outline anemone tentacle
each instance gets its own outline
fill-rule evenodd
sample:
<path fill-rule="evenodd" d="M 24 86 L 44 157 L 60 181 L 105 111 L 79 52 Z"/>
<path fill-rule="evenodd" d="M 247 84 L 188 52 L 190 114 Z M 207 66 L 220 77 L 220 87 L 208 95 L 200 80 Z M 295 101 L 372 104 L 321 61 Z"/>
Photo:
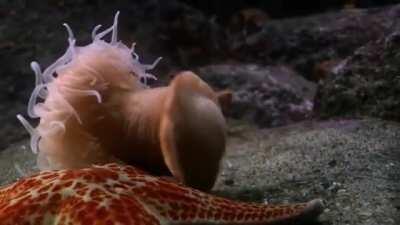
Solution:
<path fill-rule="evenodd" d="M 95 26 L 92 31 L 92 43 L 85 46 L 76 46 L 76 38 L 72 29 L 67 23 L 63 24 L 67 32 L 68 38 L 68 46 L 63 55 L 57 59 L 46 68 L 41 69 L 40 65 L 35 61 L 31 62 L 31 67 L 35 75 L 35 87 L 29 99 L 27 113 L 30 118 L 40 118 L 39 124 L 35 128 L 30 125 L 26 119 L 18 114 L 18 118 L 31 135 L 31 150 L 36 153 L 40 151 L 44 154 L 56 154 L 56 152 L 69 151 L 70 147 L 65 146 L 66 140 L 77 131 L 84 133 L 85 126 L 90 123 L 91 112 L 108 112 L 100 107 L 113 107 L 111 103 L 107 102 L 113 95 L 112 90 L 118 90 L 133 91 L 146 88 L 148 79 L 157 79 L 155 75 L 145 72 L 153 69 L 160 61 L 161 57 L 150 64 L 139 63 L 139 57 L 135 50 L 135 43 L 129 48 L 118 40 L 118 25 L 119 11 L 114 16 L 113 25 L 100 32 L 101 25 Z M 96 102 L 89 101 L 92 111 L 88 112 L 81 103 L 84 96 L 92 96 L 96 98 Z M 104 42 L 103 38 L 111 32 L 110 41 Z M 53 161 L 49 156 L 43 156 L 51 165 Z M 60 139 L 56 141 L 52 139 L 55 132 Z M 58 142 L 59 146 L 51 146 Z M 91 137 L 78 137 L 82 139 Z M 45 150 L 41 151 L 39 146 Z M 130 73 L 134 78 L 132 79 Z"/>
<path fill-rule="evenodd" d="M 90 96 L 92 96 L 96 97 L 96 99 L 98 103 L 102 103 L 102 98 L 100 94 L 97 90 L 84 90 L 76 89 L 64 86 L 62 88 L 65 90 L 77 93 L 78 94 Z"/>
<path fill-rule="evenodd" d="M 49 83 L 49 82 L 53 81 L 54 77 L 53 76 L 55 72 L 58 67 L 66 64 L 72 60 L 72 55 L 71 48 L 74 46 L 71 46 L 71 42 L 67 50 L 64 54 L 63 56 L 62 56 L 58 59 L 45 70 L 42 75 L 45 83 Z"/>
<path fill-rule="evenodd" d="M 117 41 L 118 22 L 119 12 L 118 10 L 114 18 L 113 28 L 111 40 L 110 44 L 112 45 L 116 44 L 118 40 Z"/>
<path fill-rule="evenodd" d="M 97 31 L 103 26 L 100 24 L 96 26 L 95 26 L 93 30 L 92 31 L 92 35 L 91 33 L 92 39 L 93 42 L 95 40 Z"/>
<path fill-rule="evenodd" d="M 27 112 L 29 116 L 29 117 L 33 118 L 37 118 L 40 116 L 35 112 L 34 107 L 37 103 L 37 101 L 38 97 L 43 98 L 44 100 L 45 96 L 41 96 L 40 93 L 43 89 L 47 88 L 48 84 L 40 84 L 36 86 L 31 95 L 28 104 L 28 108 Z"/>
<path fill-rule="evenodd" d="M 38 150 L 38 142 L 40 138 L 40 136 L 38 132 L 37 132 L 35 128 L 33 128 L 30 124 L 22 115 L 18 114 L 17 117 L 17 118 L 22 124 L 26 130 L 27 130 L 31 137 L 30 142 L 30 147 L 33 153 L 36 154 L 37 154 Z"/>
<path fill-rule="evenodd" d="M 41 84 L 42 82 L 42 72 L 40 66 L 36 61 L 32 61 L 30 65 L 31 65 L 31 67 L 35 74 L 35 85 L 37 86 Z"/>
<path fill-rule="evenodd" d="M 139 59 L 139 55 L 136 53 L 135 52 L 136 42 L 133 42 L 131 45 L 130 52 L 131 50 L 131 55 L 135 57 L 134 58 L 137 62 Z"/>
<path fill-rule="evenodd" d="M 75 40 L 73 32 L 71 28 L 67 23 L 63 23 L 63 26 L 67 28 L 66 29 L 68 33 L 68 40 L 70 41 Z"/>
<path fill-rule="evenodd" d="M 52 86 L 53 87 L 57 90 L 53 93 L 58 96 L 57 97 L 68 109 L 74 116 L 80 124 L 82 124 L 82 120 L 80 118 L 79 114 L 77 112 L 64 96 L 60 93 L 60 88 L 56 86 Z"/>
<path fill-rule="evenodd" d="M 114 18 L 114 22 L 112 26 L 105 30 L 99 33 L 94 36 L 94 41 L 96 41 L 100 40 L 109 33 L 112 32 L 112 36 L 110 44 L 115 44 L 117 40 L 117 29 L 118 21 L 119 11 L 115 14 Z M 98 27 L 97 29 L 99 29 Z"/>

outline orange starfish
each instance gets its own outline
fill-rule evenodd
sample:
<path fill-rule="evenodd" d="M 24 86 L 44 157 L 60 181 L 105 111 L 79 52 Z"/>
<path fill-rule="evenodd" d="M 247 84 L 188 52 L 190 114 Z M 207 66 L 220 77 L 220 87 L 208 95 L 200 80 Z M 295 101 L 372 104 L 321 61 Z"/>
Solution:
<path fill-rule="evenodd" d="M 321 213 L 323 208 L 321 200 L 314 200 L 307 203 L 287 205 L 271 205 L 237 202 L 207 194 L 158 177 L 151 176 L 133 167 L 114 164 L 109 164 L 102 166 L 96 166 L 89 168 L 52 171 L 46 171 L 18 181 L 0 189 L 0 220 L 2 225 L 36 225 L 40 224 L 63 225 L 133 225 L 198 224 L 289 224 L 305 219 L 314 219 Z"/>

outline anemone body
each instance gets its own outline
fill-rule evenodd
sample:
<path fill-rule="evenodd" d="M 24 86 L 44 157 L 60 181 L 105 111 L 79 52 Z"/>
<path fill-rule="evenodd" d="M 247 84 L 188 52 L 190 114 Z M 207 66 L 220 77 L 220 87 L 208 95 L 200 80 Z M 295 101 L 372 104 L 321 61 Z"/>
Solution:
<path fill-rule="evenodd" d="M 220 103 L 221 97 L 217 94 L 203 81 L 197 76 L 191 72 L 184 72 L 176 76 L 169 86 L 169 93 L 165 102 L 164 115 L 162 118 L 160 131 L 161 149 L 165 157 L 165 161 L 174 176 L 190 186 L 205 190 L 211 189 L 216 179 L 219 168 L 220 161 L 224 153 L 226 138 L 226 128 L 225 121 L 220 108 Z"/>
<path fill-rule="evenodd" d="M 141 90 L 142 88 L 136 77 L 132 76 L 129 65 L 124 61 L 129 54 L 128 50 L 97 40 L 88 46 L 79 48 L 71 62 L 59 71 L 57 78 L 49 84 L 47 97 L 43 103 L 44 112 L 38 112 L 40 122 L 37 129 L 41 137 L 39 144 L 39 159 L 43 159 L 42 168 L 48 167 L 54 169 L 83 167 L 95 163 L 101 163 L 109 161 L 112 154 L 106 149 L 114 143 L 120 143 L 118 139 L 123 137 L 123 131 L 124 119 L 118 109 L 122 103 L 119 96 Z M 63 128 L 51 133 L 52 127 L 53 122 L 63 123 Z M 86 94 L 82 91 L 91 91 L 99 96 Z M 118 146 L 112 151 L 118 151 Z"/>
<path fill-rule="evenodd" d="M 69 45 L 65 53 L 46 69 L 42 72 L 38 63 L 32 61 L 31 66 L 36 76 L 36 86 L 33 92 L 28 105 L 28 115 L 33 118 L 40 118 L 39 124 L 35 129 L 20 115 L 16 116 L 27 129 L 31 135 L 31 147 L 33 152 L 38 154 L 38 167 L 43 170 L 48 169 L 77 168 L 99 163 L 123 161 L 117 157 L 127 148 L 122 145 L 128 144 L 122 140 L 126 138 L 127 121 L 120 109 L 125 105 L 126 96 L 146 89 L 146 86 L 140 81 L 155 77 L 145 72 L 155 67 L 160 58 L 150 65 L 142 64 L 138 61 L 138 57 L 134 50 L 134 44 L 129 48 L 117 40 L 117 26 L 119 13 L 117 13 L 114 20 L 114 24 L 109 28 L 97 34 L 100 25 L 96 26 L 92 34 L 93 42 L 86 46 L 76 46 L 74 36 L 70 27 L 65 23 L 69 36 L 68 40 Z M 107 42 L 102 39 L 111 32 L 111 42 Z M 138 151 L 134 145 L 129 147 L 134 151 Z"/>
<path fill-rule="evenodd" d="M 225 148 L 225 121 L 220 108 L 220 96 L 196 75 L 190 72 L 184 72 L 176 76 L 169 86 L 157 88 L 147 88 L 145 80 L 154 76 L 146 72 L 154 67 L 160 59 L 150 65 L 140 64 L 133 48 L 129 48 L 117 40 L 117 13 L 113 26 L 98 34 L 99 25 L 93 30 L 93 43 L 82 47 L 75 46 L 75 40 L 71 29 L 66 25 L 69 35 L 69 47 L 64 55 L 42 73 L 38 64 L 34 62 L 31 65 L 36 75 L 36 87 L 31 97 L 28 108 L 28 115 L 40 118 L 39 126 L 32 128 L 22 116 L 17 116 L 31 134 L 31 146 L 33 151 L 38 153 L 38 165 L 41 170 L 54 169 L 83 168 L 95 164 L 103 164 L 113 162 L 125 163 L 136 166 L 157 175 L 167 175 L 172 173 L 177 179 L 193 187 L 207 190 L 212 187 L 219 169 L 219 164 Z M 112 32 L 111 42 L 101 40 L 106 34 Z"/>

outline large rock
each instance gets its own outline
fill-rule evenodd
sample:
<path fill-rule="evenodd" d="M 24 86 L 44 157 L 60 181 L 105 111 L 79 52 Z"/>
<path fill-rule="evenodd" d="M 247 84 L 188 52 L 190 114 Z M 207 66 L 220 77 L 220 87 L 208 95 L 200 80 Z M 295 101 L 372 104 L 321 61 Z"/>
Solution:
<path fill-rule="evenodd" d="M 266 11 L 274 17 L 291 17 L 318 13 L 330 10 L 355 7 L 373 7 L 398 3 L 397 0 L 346 0 L 335 0 L 323 1 L 309 0 L 303 1 L 281 0 L 250 0 L 252 1 L 240 0 L 235 1 L 227 0 L 222 0 L 218 1 L 210 0 L 195 1 L 189 0 L 181 0 L 184 2 L 209 14 L 215 14 L 223 16 L 228 16 L 240 9 L 248 7 L 255 8 L 260 8 Z"/>
<path fill-rule="evenodd" d="M 288 67 L 280 66 L 275 66 L 263 67 L 252 64 L 241 64 L 237 65 L 231 64 L 222 64 L 202 67 L 198 69 L 198 74 L 213 86 L 222 89 L 231 89 L 233 92 L 233 102 L 227 114 L 232 117 L 238 119 L 244 119 L 254 123 L 262 127 L 271 127 L 280 126 L 303 120 L 311 116 L 313 109 L 313 100 L 315 93 L 315 84 L 306 80 Z"/>
<path fill-rule="evenodd" d="M 169 63 L 181 67 L 190 68 L 194 66 L 221 63 L 228 61 L 252 62 L 264 65 L 279 64 L 288 64 L 305 77 L 311 79 L 313 78 L 313 68 L 320 63 L 329 60 L 340 60 L 350 55 L 357 49 L 370 41 L 378 38 L 392 27 L 400 15 L 400 5 L 378 8 L 344 10 L 298 18 L 273 20 L 269 19 L 263 20 L 258 24 L 256 29 L 247 29 L 245 25 L 240 30 L 232 31 L 229 26 L 230 22 L 223 23 L 216 17 L 207 16 L 190 7 L 182 7 L 174 16 L 168 17 L 167 23 L 161 23 L 159 31 L 164 37 L 157 42 L 158 46 L 166 46 Z"/>
<path fill-rule="evenodd" d="M 399 211 L 400 207 L 400 124 L 371 119 L 364 120 L 343 120 L 319 122 L 305 122 L 285 127 L 262 130 L 241 122 L 234 121 L 230 123 L 228 147 L 226 155 L 222 163 L 222 170 L 213 192 L 219 195 L 242 200 L 274 203 L 283 202 L 297 202 L 305 201 L 315 198 L 324 198 L 326 205 L 326 210 L 322 216 L 320 225 L 395 225 L 400 223 Z M 9 183 L 26 174 L 36 171 L 34 156 L 27 148 L 25 141 L 0 152 L 0 185 Z"/>
<path fill-rule="evenodd" d="M 400 14 L 400 5 L 376 9 L 361 9 L 343 10 L 339 12 L 334 12 L 310 16 L 302 18 L 297 18 L 273 21 L 268 21 L 260 32 L 248 36 L 244 40 L 234 44 L 240 46 L 234 51 L 237 58 L 246 61 L 256 61 L 262 63 L 287 63 L 291 65 L 299 72 L 307 78 L 312 78 L 312 71 L 315 65 L 326 60 L 342 59 L 353 53 L 357 49 L 370 41 L 378 38 L 384 33 L 388 31 L 398 19 Z"/>
<path fill-rule="evenodd" d="M 400 121 L 400 29 L 395 29 L 391 33 L 360 48 L 352 55 L 343 61 L 336 73 L 330 74 L 328 79 L 320 84 L 318 94 L 316 98 L 316 111 L 324 118 L 335 116 L 372 116 L 391 120 Z"/>

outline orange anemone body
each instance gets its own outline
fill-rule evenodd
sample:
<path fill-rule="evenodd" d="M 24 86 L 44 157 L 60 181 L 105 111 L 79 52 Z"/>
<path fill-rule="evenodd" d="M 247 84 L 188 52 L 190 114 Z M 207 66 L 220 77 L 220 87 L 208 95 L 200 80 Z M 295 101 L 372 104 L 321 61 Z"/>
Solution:
<path fill-rule="evenodd" d="M 117 151 L 123 137 L 124 118 L 119 109 L 123 103 L 120 98 L 128 93 L 139 91 L 142 87 L 126 66 L 121 63 L 124 55 L 119 50 L 102 41 L 98 41 L 89 46 L 82 48 L 68 65 L 60 71 L 58 77 L 48 85 L 48 95 L 43 104 L 44 111 L 40 116 L 38 131 L 41 136 L 39 143 L 39 159 L 43 160 L 41 164 L 42 169 L 48 167 L 54 169 L 83 167 L 95 163 L 103 163 L 112 160 L 112 153 L 107 149 L 112 145 L 116 146 L 112 151 Z M 52 133 L 48 133 L 55 121 L 65 126 Z M 99 94 L 96 96 L 83 93 L 84 90 Z"/>
<path fill-rule="evenodd" d="M 129 48 L 117 40 L 117 14 L 112 27 L 96 35 L 99 26 L 93 32 L 93 43 L 82 47 L 75 46 L 75 40 L 71 29 L 65 24 L 69 33 L 69 47 L 64 55 L 42 73 L 38 64 L 34 62 L 31 65 L 36 74 L 36 87 L 31 97 L 28 108 L 28 115 L 40 118 L 39 124 L 34 130 L 22 116 L 17 116 L 31 134 L 31 149 L 38 154 L 38 165 L 41 170 L 52 169 L 81 168 L 96 164 L 101 164 L 113 162 L 125 163 L 137 166 L 155 174 L 163 175 L 171 174 L 188 185 L 203 189 L 210 189 L 214 183 L 219 169 L 219 163 L 225 148 L 225 121 L 220 108 L 220 95 L 214 91 L 196 75 L 191 72 L 182 72 L 174 78 L 169 86 L 157 88 L 148 88 L 142 81 L 155 77 L 145 71 L 152 69 L 158 63 L 159 59 L 150 65 L 141 64 L 133 48 Z M 112 32 L 111 42 L 101 40 L 106 34 Z M 204 166 L 204 161 L 208 163 L 207 167 Z M 41 98 L 42 102 L 37 101 Z"/>
<path fill-rule="evenodd" d="M 34 153 L 38 153 L 38 165 L 41 170 L 52 169 L 77 168 L 89 166 L 95 163 L 119 162 L 130 161 L 127 151 L 134 155 L 140 151 L 141 156 L 132 158 L 154 159 L 154 167 L 162 161 L 161 151 L 150 146 L 151 140 L 146 130 L 133 136 L 129 135 L 131 129 L 135 129 L 135 126 L 144 126 L 148 121 L 149 117 L 144 118 L 140 108 L 146 104 L 135 104 L 129 101 L 133 94 L 150 90 L 140 81 L 155 77 L 146 72 L 154 67 L 158 62 L 160 58 L 150 65 L 141 64 L 134 50 L 134 44 L 131 49 L 117 40 L 117 31 L 118 13 L 115 18 L 113 26 L 97 34 L 98 26 L 93 30 L 93 43 L 83 47 L 75 46 L 75 39 L 71 29 L 66 25 L 69 35 L 69 46 L 65 54 L 43 72 L 35 61 L 31 65 L 36 74 L 36 87 L 32 94 L 28 107 L 29 117 L 40 118 L 39 125 L 33 129 L 21 115 L 17 116 L 31 134 L 31 147 Z M 136 113 L 142 114 L 136 117 L 141 119 L 132 123 L 129 113 Z M 107 42 L 101 39 L 112 31 L 111 41 Z"/>

